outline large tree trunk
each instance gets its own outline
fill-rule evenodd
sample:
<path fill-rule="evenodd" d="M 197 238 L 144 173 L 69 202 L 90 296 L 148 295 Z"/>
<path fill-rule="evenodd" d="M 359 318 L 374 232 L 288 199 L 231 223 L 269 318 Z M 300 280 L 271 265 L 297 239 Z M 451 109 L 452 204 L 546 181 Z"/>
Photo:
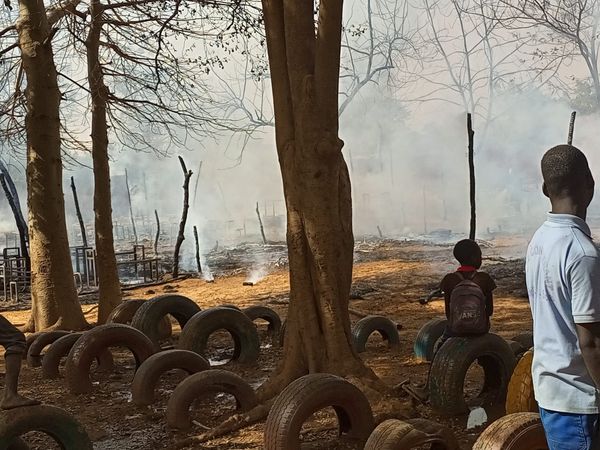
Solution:
<path fill-rule="evenodd" d="M 32 316 L 27 328 L 32 331 L 49 328 L 82 329 L 87 325 L 77 298 L 66 227 L 62 181 L 61 147 L 59 110 L 60 94 L 57 83 L 57 76 L 51 44 L 52 34 L 48 24 L 43 0 L 19 0 L 19 18 L 17 24 L 23 66 L 27 79 L 27 112 L 26 121 L 27 143 L 27 172 L 30 250 L 32 273 Z"/>
<path fill-rule="evenodd" d="M 287 237 L 290 272 L 290 299 L 283 362 L 260 391 L 263 399 L 271 397 L 296 378 L 307 373 L 323 372 L 374 380 L 374 374 L 364 366 L 352 349 L 348 307 L 353 265 L 353 245 L 351 188 L 348 170 L 341 151 L 343 143 L 338 137 L 338 88 L 342 9 L 342 0 L 322 0 L 319 5 L 318 33 L 314 36 L 313 3 L 294 0 L 263 0 L 263 4 L 274 99 L 277 147 L 283 180 L 287 211 Z"/>
<path fill-rule="evenodd" d="M 92 149 L 94 181 L 95 238 L 97 258 L 97 271 L 99 279 L 99 296 L 98 323 L 104 323 L 113 309 L 122 301 L 121 290 L 114 248 L 110 173 L 108 149 L 108 139 L 106 113 L 108 90 L 104 82 L 102 67 L 99 58 L 100 35 L 103 24 L 103 9 L 99 0 L 92 0 L 90 4 L 91 25 L 86 43 L 87 49 L 88 79 L 92 103 Z"/>

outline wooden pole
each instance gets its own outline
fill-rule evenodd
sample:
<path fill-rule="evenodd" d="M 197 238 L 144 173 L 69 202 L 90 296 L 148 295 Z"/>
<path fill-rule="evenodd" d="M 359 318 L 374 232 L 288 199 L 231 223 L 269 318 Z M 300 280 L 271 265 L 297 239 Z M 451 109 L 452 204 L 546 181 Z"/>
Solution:
<path fill-rule="evenodd" d="M 158 257 L 158 246 L 160 234 L 160 222 L 157 210 L 155 208 L 154 212 L 157 226 L 157 228 L 154 245 L 154 249 L 155 257 Z"/>
<path fill-rule="evenodd" d="M 572 145 L 573 143 L 574 130 L 575 126 L 576 115 L 576 111 L 573 111 L 571 115 L 570 123 L 569 127 L 568 142 L 567 140 L 568 145 Z"/>
<path fill-rule="evenodd" d="M 267 243 L 267 240 L 265 234 L 263 223 L 261 217 L 259 206 L 259 202 L 257 202 L 256 205 L 256 214 L 257 214 L 260 227 L 260 231 L 262 236 L 263 242 L 266 246 Z"/>
<path fill-rule="evenodd" d="M 130 189 L 128 181 L 128 173 L 126 168 L 125 170 L 125 179 L 128 198 L 130 214 L 131 221 L 132 225 L 132 229 L 134 237 L 135 245 L 139 244 L 138 243 L 138 239 L 137 234 L 134 217 L 132 206 L 132 203 Z"/>
<path fill-rule="evenodd" d="M 475 176 L 474 153 L 474 131 L 472 125 L 472 115 L 468 112 L 467 117 L 468 145 L 468 157 L 469 167 L 470 189 L 470 228 L 469 237 L 471 240 L 475 240 L 476 234 L 476 181 Z"/>
<path fill-rule="evenodd" d="M 184 191 L 184 196 L 182 217 L 179 226 L 179 230 L 174 251 L 173 272 L 173 277 L 177 277 L 179 274 L 179 255 L 181 246 L 185 238 L 184 234 L 189 208 L 189 187 L 190 179 L 193 173 L 191 170 L 188 171 L 183 159 L 180 155 L 178 158 L 184 174 L 184 183 L 183 187 Z"/>
<path fill-rule="evenodd" d="M 75 183 L 74 182 L 74 178 L 72 175 L 71 180 L 71 187 L 73 195 L 76 213 L 80 228 L 82 237 L 83 247 L 86 248 L 88 247 L 87 235 L 86 234 L 85 225 L 82 216 L 79 202 Z"/>
<path fill-rule="evenodd" d="M 199 182 L 201 170 L 203 163 L 203 161 L 200 161 L 198 169 L 196 181 L 195 180 L 194 193 L 193 204 L 195 205 L 196 203 L 197 193 Z"/>
<path fill-rule="evenodd" d="M 17 204 L 17 200 L 13 196 L 10 188 L 8 184 L 4 173 L 0 173 L 0 183 L 3 189 L 14 216 L 19 234 L 20 240 L 21 254 L 25 261 L 26 270 L 30 271 L 30 260 L 27 242 L 27 229 L 24 225 L 24 223 L 19 220 L 20 205 Z"/>
<path fill-rule="evenodd" d="M 199 274 L 202 274 L 202 269 L 200 257 L 200 251 L 198 233 L 196 225 L 195 227 L 194 225 L 193 230 L 195 241 L 195 253 L 197 266 Z"/>

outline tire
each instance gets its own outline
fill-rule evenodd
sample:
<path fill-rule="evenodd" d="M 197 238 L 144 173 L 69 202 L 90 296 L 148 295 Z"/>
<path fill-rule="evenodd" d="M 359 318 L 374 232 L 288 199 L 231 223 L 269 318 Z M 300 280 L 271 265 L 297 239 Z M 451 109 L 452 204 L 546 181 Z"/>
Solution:
<path fill-rule="evenodd" d="M 28 348 L 27 357 L 27 363 L 30 368 L 40 367 L 42 362 L 42 357 L 41 353 L 45 347 L 51 344 L 58 339 L 63 336 L 70 334 L 68 331 L 52 331 L 48 332 L 42 333 L 36 338 Z"/>
<path fill-rule="evenodd" d="M 20 438 L 16 438 L 10 443 L 7 449 L 8 450 L 30 450 L 30 448 L 27 443 Z"/>
<path fill-rule="evenodd" d="M 529 350 L 530 349 L 534 346 L 533 335 L 531 332 L 525 332 L 527 333 L 522 333 L 515 336 L 510 339 L 510 340 L 515 341 L 520 343 L 524 350 L 525 351 Z"/>
<path fill-rule="evenodd" d="M 250 385 L 242 378 L 234 373 L 218 369 L 213 369 L 194 374 L 182 381 L 174 390 L 168 402 L 166 414 L 167 425 L 172 428 L 185 430 L 191 428 L 192 424 L 190 417 L 190 408 L 194 401 L 208 393 L 226 393 L 234 396 L 239 412 L 248 411 L 258 404 L 256 394 Z"/>
<path fill-rule="evenodd" d="M 80 423 L 79 423 L 64 410 L 51 406 L 41 405 L 11 410 L 0 415 L 0 449 L 7 449 L 20 436 L 32 431 L 41 431 L 53 437 L 64 450 L 93 450 L 92 442 Z"/>
<path fill-rule="evenodd" d="M 112 311 L 107 319 L 106 323 L 118 323 L 130 325 L 137 310 L 147 301 L 142 299 L 129 299 L 131 300 L 126 300 L 121 303 Z M 166 315 L 159 325 L 159 340 L 165 340 L 172 336 L 172 326 L 169 319 Z"/>
<path fill-rule="evenodd" d="M 160 339 L 160 324 L 164 317 L 169 314 L 177 320 L 181 328 L 183 329 L 188 320 L 200 311 L 200 307 L 189 298 L 179 295 L 172 295 L 168 294 L 155 297 L 144 302 L 137 310 L 132 319 L 131 325 L 146 335 L 155 345 L 158 350 Z"/>
<path fill-rule="evenodd" d="M 363 353 L 366 349 L 366 344 L 371 334 L 378 332 L 387 343 L 390 348 L 397 348 L 400 344 L 399 336 L 396 324 L 386 317 L 373 315 L 362 318 L 352 326 L 353 343 L 356 353 Z"/>
<path fill-rule="evenodd" d="M 465 401 L 463 388 L 466 372 L 473 362 L 477 360 L 484 370 L 484 385 L 479 397 L 487 405 L 504 404 L 508 383 L 515 364 L 515 358 L 511 349 L 504 339 L 494 334 L 489 333 L 484 335 L 475 337 L 460 337 L 450 338 L 437 352 L 430 368 L 429 381 L 430 400 L 432 408 L 439 414 L 449 416 L 467 413 L 469 409 Z"/>
<path fill-rule="evenodd" d="M 120 346 L 127 347 L 134 355 L 137 367 L 154 353 L 155 346 L 145 335 L 131 326 L 120 324 L 104 324 L 84 333 L 72 347 L 67 358 L 66 371 L 66 380 L 71 393 L 76 394 L 91 392 L 93 388 L 90 376 L 90 368 L 93 360 L 109 348 L 113 346 Z"/>
<path fill-rule="evenodd" d="M 26 337 L 26 344 L 25 355 L 27 355 L 29 348 L 33 343 L 40 335 L 44 333 L 45 332 L 33 332 L 35 333 L 28 334 Z"/>
<path fill-rule="evenodd" d="M 268 333 L 274 335 L 278 335 L 280 332 L 282 326 L 280 317 L 273 309 L 263 306 L 252 306 L 245 309 L 241 311 L 248 316 L 253 322 L 258 319 L 262 319 L 268 321 Z"/>
<path fill-rule="evenodd" d="M 539 411 L 537 403 L 535 399 L 533 386 L 532 369 L 533 351 L 529 349 L 521 358 L 517 364 L 508 384 L 506 403 L 506 414 L 530 412 L 534 413 Z"/>
<path fill-rule="evenodd" d="M 406 450 L 414 448 L 421 448 L 426 445 L 430 450 L 459 450 L 460 447 L 452 431 L 448 428 L 424 419 L 414 419 L 403 421 L 393 419 L 382 422 L 373 432 L 366 443 L 364 450 Z"/>
<path fill-rule="evenodd" d="M 230 308 L 238 311 L 242 311 L 242 309 L 235 305 L 231 304 L 222 304 L 217 307 L 228 308 Z"/>
<path fill-rule="evenodd" d="M 326 374 L 309 374 L 294 381 L 285 388 L 276 399 L 269 413 L 265 427 L 264 450 L 300 450 L 299 434 L 303 423 L 315 412 L 330 406 L 334 408 L 338 418 L 340 434 L 344 434 L 362 444 L 366 442 L 374 428 L 374 421 L 372 412 L 369 402 L 364 394 L 355 386 L 344 379 L 334 375 Z"/>
<path fill-rule="evenodd" d="M 50 379 L 60 378 L 60 371 L 59 369 L 61 358 L 66 357 L 75 343 L 84 333 L 70 333 L 53 342 L 47 350 L 42 361 L 42 372 L 43 378 Z M 109 373 L 113 371 L 114 367 L 113 359 L 110 350 L 106 350 L 97 357 L 97 371 Z"/>
<path fill-rule="evenodd" d="M 240 363 L 248 364 L 256 361 L 260 352 L 260 342 L 257 329 L 253 322 L 243 313 L 230 308 L 219 308 L 206 309 L 198 313 L 188 321 L 181 333 L 178 345 L 179 348 L 192 351 L 204 356 L 209 336 L 217 330 L 226 329 L 231 335 L 234 342 L 234 351 L 232 359 Z"/>
<path fill-rule="evenodd" d="M 196 353 L 185 350 L 167 350 L 153 355 L 144 361 L 136 372 L 131 386 L 132 398 L 132 402 L 139 406 L 144 406 L 151 405 L 154 401 L 155 388 L 161 376 L 168 371 L 175 369 L 182 369 L 189 375 L 206 370 L 210 369 L 210 364 L 201 356 Z"/>
<path fill-rule="evenodd" d="M 435 318 L 426 323 L 419 331 L 414 344 L 414 352 L 417 359 L 429 362 L 433 360 L 436 344 L 442 336 L 446 328 L 447 320 L 444 316 L 443 318 Z"/>
<path fill-rule="evenodd" d="M 473 450 L 547 450 L 548 448 L 544 430 L 538 413 L 517 413 L 505 416 L 491 424 L 480 436 L 473 446 Z"/>
<path fill-rule="evenodd" d="M 526 350 L 520 342 L 511 340 L 506 340 L 507 343 L 513 352 L 513 353 L 518 359 Z"/>

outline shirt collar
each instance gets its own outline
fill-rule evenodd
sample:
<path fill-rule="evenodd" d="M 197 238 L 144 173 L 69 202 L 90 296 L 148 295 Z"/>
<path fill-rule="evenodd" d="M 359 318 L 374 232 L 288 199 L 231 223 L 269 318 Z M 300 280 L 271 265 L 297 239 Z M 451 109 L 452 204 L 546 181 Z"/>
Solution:
<path fill-rule="evenodd" d="M 584 220 L 577 216 L 568 214 L 557 214 L 549 212 L 547 216 L 547 221 L 551 223 L 565 226 L 576 227 L 588 236 L 591 237 L 591 231 L 588 225 Z"/>

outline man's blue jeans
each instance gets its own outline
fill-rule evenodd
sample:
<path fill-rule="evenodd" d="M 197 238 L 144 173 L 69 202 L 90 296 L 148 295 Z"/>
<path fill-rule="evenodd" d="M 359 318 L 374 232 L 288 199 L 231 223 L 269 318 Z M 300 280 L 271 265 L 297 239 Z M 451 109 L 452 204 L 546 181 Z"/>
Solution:
<path fill-rule="evenodd" d="M 550 450 L 596 450 L 600 449 L 599 431 L 600 417 L 598 414 L 576 414 L 557 412 L 546 410 L 540 407 L 540 414 L 548 444 Z"/>

